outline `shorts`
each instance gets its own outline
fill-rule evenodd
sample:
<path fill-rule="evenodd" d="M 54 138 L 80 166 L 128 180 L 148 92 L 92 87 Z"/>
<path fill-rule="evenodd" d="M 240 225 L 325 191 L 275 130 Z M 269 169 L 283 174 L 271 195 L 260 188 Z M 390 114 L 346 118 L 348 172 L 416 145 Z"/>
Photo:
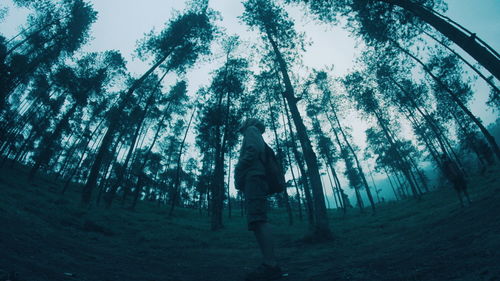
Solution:
<path fill-rule="evenodd" d="M 266 222 L 268 221 L 267 215 L 268 203 L 267 198 L 268 190 L 268 186 L 263 176 L 255 175 L 251 175 L 246 177 L 245 182 L 245 200 L 247 216 L 248 230 L 253 232 L 257 223 Z"/>

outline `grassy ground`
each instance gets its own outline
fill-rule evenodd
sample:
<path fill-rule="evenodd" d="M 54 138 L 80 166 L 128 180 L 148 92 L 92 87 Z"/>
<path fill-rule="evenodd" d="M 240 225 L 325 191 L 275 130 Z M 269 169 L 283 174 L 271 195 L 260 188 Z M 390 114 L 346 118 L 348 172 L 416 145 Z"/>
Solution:
<path fill-rule="evenodd" d="M 225 218 L 225 229 L 217 232 L 209 231 L 209 218 L 193 210 L 177 209 L 175 218 L 167 218 L 167 208 L 141 202 L 136 211 L 128 211 L 118 206 L 108 210 L 97 207 L 83 209 L 79 207 L 76 186 L 64 197 L 58 194 L 62 186 L 45 178 L 28 184 L 24 170 L 3 168 L 0 179 L 0 281 L 6 280 L 9 273 L 15 272 L 17 277 L 10 280 L 36 281 L 61 280 L 100 281 L 113 280 L 127 281 L 242 280 L 245 272 L 259 263 L 259 253 L 251 232 L 246 231 L 245 221 L 237 210 L 231 219 Z M 351 210 L 347 216 L 333 211 L 328 215 L 335 239 L 330 242 L 315 244 L 303 243 L 300 239 L 307 231 L 307 224 L 296 220 L 294 226 L 288 226 L 286 214 L 281 210 L 273 211 L 271 215 L 275 226 L 277 250 L 281 262 L 290 275 L 287 281 L 373 280 L 500 280 L 500 169 L 495 169 L 480 177 L 472 178 L 470 188 L 473 204 L 467 208 L 460 208 L 454 191 L 449 188 L 426 194 L 420 202 L 413 200 L 379 205 L 377 215 L 359 214 L 357 210 Z"/>

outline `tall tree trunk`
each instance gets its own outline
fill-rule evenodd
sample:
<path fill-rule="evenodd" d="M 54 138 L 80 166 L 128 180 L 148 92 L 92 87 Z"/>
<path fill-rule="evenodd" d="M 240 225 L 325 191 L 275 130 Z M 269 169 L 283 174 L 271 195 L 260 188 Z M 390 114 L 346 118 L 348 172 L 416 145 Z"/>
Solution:
<path fill-rule="evenodd" d="M 337 195 L 338 195 L 336 191 L 337 190 L 335 185 L 330 174 L 327 164 L 325 160 L 326 170 L 325 168 L 327 175 L 332 191 L 332 195 L 334 199 L 335 205 L 337 209 L 341 208 L 341 202 L 340 205 L 339 207 L 339 202 L 337 199 Z"/>
<path fill-rule="evenodd" d="M 106 153 L 107 147 L 111 141 L 112 137 L 119 126 L 119 121 L 116 115 L 121 113 L 125 107 L 133 93 L 144 81 L 148 76 L 166 60 L 170 54 L 172 50 L 169 50 L 166 55 L 162 58 L 143 74 L 139 79 L 135 80 L 132 85 L 124 95 L 124 97 L 120 104 L 116 109 L 116 111 L 111 118 L 110 124 L 94 162 L 92 165 L 91 172 L 83 189 L 82 196 L 82 204 L 88 205 L 90 202 L 92 190 L 95 188 L 98 174 L 100 168 L 102 163 L 102 159 Z"/>
<path fill-rule="evenodd" d="M 342 127 L 334 107 L 332 101 L 330 101 L 330 106 L 340 132 L 346 145 L 351 153 L 355 161 L 359 176 L 360 176 L 366 191 L 370 204 L 373 213 L 377 212 L 376 211 L 375 204 L 367 181 L 357 156 L 346 135 Z M 343 147 L 340 142 L 340 140 L 333 124 L 331 125 L 340 148 L 343 149 Z M 328 113 L 326 115 L 329 120 Z"/>
<path fill-rule="evenodd" d="M 169 216 L 173 216 L 173 211 L 179 197 L 180 190 L 180 172 L 182 168 L 181 166 L 182 154 L 185 143 L 191 124 L 193 118 L 196 112 L 196 108 L 194 108 L 192 113 L 187 126 L 183 139 L 180 145 L 179 151 L 177 159 L 177 164 L 176 177 L 175 175 L 173 190 L 174 188 L 173 194 L 173 198 L 171 198 L 171 205 L 169 211 Z"/>
<path fill-rule="evenodd" d="M 398 173 L 393 167 L 392 169 L 393 174 L 394 172 L 394 178 L 395 176 L 397 183 L 398 181 L 399 186 L 398 190 L 399 190 L 402 196 L 402 198 L 408 198 L 409 196 L 404 187 L 405 187 L 404 182 L 402 182 Z"/>
<path fill-rule="evenodd" d="M 435 12 L 411 1 L 405 0 L 379 0 L 381 1 L 399 6 L 413 13 L 425 22 L 431 25 L 449 39 L 455 43 L 475 59 L 492 74 L 498 79 L 500 80 L 500 62 L 498 56 L 491 52 L 476 41 L 476 37 L 474 33 L 468 35 L 458 28 L 448 22 L 442 17 Z"/>
<path fill-rule="evenodd" d="M 409 183 L 414 197 L 418 199 L 420 198 L 419 194 L 418 193 L 416 184 L 412 179 L 410 168 L 407 162 L 401 155 L 401 153 L 398 148 L 396 143 L 394 142 L 389 130 L 386 126 L 384 121 L 380 115 L 379 113 L 375 112 L 376 119 L 377 119 L 380 126 L 389 144 L 395 151 L 397 155 L 397 160 L 399 164 L 401 170 L 405 176 Z"/>
<path fill-rule="evenodd" d="M 11 163 L 11 169 L 14 165 L 14 163 L 19 162 L 21 162 L 21 157 L 28 149 L 28 145 L 34 142 L 35 136 L 36 138 L 36 134 L 35 130 L 30 130 L 30 132 L 28 136 L 23 144 L 19 149 L 17 153 L 14 157 L 12 162 Z M 1 167 L 2 167 L 4 163 L 8 158 L 8 154 L 7 154 L 2 161 L 2 163 L 0 166 Z"/>
<path fill-rule="evenodd" d="M 345 194 L 344 190 L 341 185 L 338 175 L 335 169 L 330 165 L 329 167 L 330 171 L 332 174 L 333 179 L 335 183 L 337 194 L 339 198 L 340 203 L 342 207 L 344 215 L 346 214 L 348 205 L 349 205 L 347 201 L 345 196 L 342 195 Z"/>
<path fill-rule="evenodd" d="M 137 203 L 143 188 L 145 184 L 145 181 L 147 176 L 141 171 L 137 177 L 138 177 L 137 184 L 136 182 L 136 187 L 134 191 L 133 197 L 133 201 L 130 207 L 129 206 L 129 210 L 135 210 Z"/>
<path fill-rule="evenodd" d="M 432 118 L 423 112 L 420 107 L 413 98 L 413 96 L 397 81 L 392 77 L 389 76 L 388 78 L 404 93 L 405 97 L 411 104 L 413 108 L 417 110 L 419 113 L 429 125 L 429 127 L 433 132 L 434 133 L 443 153 L 447 154 L 447 152 L 444 145 L 442 140 L 441 139 L 441 135 L 437 126 Z M 407 106 L 407 110 L 410 115 L 413 116 L 413 115 L 412 111 L 408 108 L 410 106 Z"/>
<path fill-rule="evenodd" d="M 113 166 L 118 161 L 117 157 L 107 157 L 109 158 L 104 165 L 104 170 L 98 189 L 98 195 L 96 201 L 96 203 L 97 207 L 100 203 L 100 200 L 104 191 L 105 191 L 110 180 L 109 174 Z M 119 141 L 120 137 L 118 139 L 113 146 L 109 155 L 113 156 L 117 153 L 116 152 L 121 150 L 121 146 L 124 144 Z"/>
<path fill-rule="evenodd" d="M 308 168 L 307 172 L 311 183 L 313 194 L 314 204 L 315 222 L 313 234 L 314 238 L 319 240 L 330 239 L 332 236 L 330 229 L 327 215 L 324 195 L 319 170 L 317 157 L 313 149 L 301 116 L 296 104 L 297 100 L 294 94 L 294 90 L 289 77 L 286 63 L 274 40 L 271 36 L 268 30 L 266 30 L 267 35 L 276 56 L 285 85 L 285 90 L 283 94 L 287 101 L 289 106 L 292 118 L 294 121 L 297 132 L 303 151 L 306 164 Z"/>
<path fill-rule="evenodd" d="M 74 141 L 70 147 L 67 151 L 65 156 L 63 164 L 60 167 L 55 173 L 55 180 L 57 180 L 63 175 L 66 170 L 66 168 L 69 164 L 71 160 L 71 157 L 74 153 L 83 140 L 77 137 Z"/>
<path fill-rule="evenodd" d="M 240 213 L 241 217 L 243 217 L 245 212 L 245 206 L 243 198 L 242 193 L 238 193 L 238 195 L 240 202 L 240 208 L 241 212 Z"/>
<path fill-rule="evenodd" d="M 5 122 L 5 124 L 0 131 L 0 132 L 5 131 L 5 133 L 0 135 L 0 140 L 4 142 L 3 146 L 8 143 L 18 135 L 22 133 L 29 124 L 33 124 L 37 113 L 41 113 L 45 115 L 42 122 L 38 122 L 38 126 L 43 122 L 48 122 L 49 118 L 54 118 L 55 113 L 50 109 L 43 111 L 43 103 L 37 102 L 37 106 L 31 106 L 29 111 L 23 115 L 13 119 L 9 122 Z M 4 148 L 2 147 L 0 154 L 3 152 Z M 48 96 L 51 97 L 52 93 Z"/>
<path fill-rule="evenodd" d="M 66 139 L 67 143 L 66 143 L 65 147 L 63 147 L 59 150 L 58 154 L 54 157 L 51 156 L 48 161 L 47 162 L 47 169 L 48 171 L 52 171 L 55 176 L 57 176 L 57 172 L 55 169 L 64 153 L 68 150 L 70 146 L 69 141 L 72 137 L 74 132 L 72 131 L 71 130 L 67 138 Z M 64 138 L 59 141 L 64 142 Z M 52 158 L 54 159 L 50 159 L 50 158 Z"/>
<path fill-rule="evenodd" d="M 302 180 L 302 183 L 304 194 L 306 201 L 306 207 L 308 218 L 309 227 L 312 229 L 314 228 L 314 209 L 312 196 L 310 190 L 309 180 L 307 177 L 306 170 L 304 165 L 303 160 L 299 153 L 292 126 L 292 123 L 286 102 L 285 98 L 283 96 L 283 106 L 285 110 L 283 117 L 284 120 L 285 115 L 288 121 L 289 122 L 285 122 L 288 124 L 292 151 L 298 167 L 299 169 L 300 175 L 299 175 Z M 285 128 L 285 135 L 287 132 L 286 125 Z"/>
<path fill-rule="evenodd" d="M 424 112 L 426 109 L 421 109 L 413 98 L 411 94 L 399 83 L 393 78 L 389 76 L 388 78 L 405 94 L 405 96 L 411 104 L 414 109 L 416 109 L 419 113 L 429 125 L 429 127 L 435 135 L 435 139 L 437 140 L 439 144 L 443 154 L 449 157 L 449 154 L 444 144 L 447 140 L 443 133 L 436 123 L 436 122 L 428 113 Z M 454 157 L 459 167 L 465 175 L 466 173 L 461 162 L 459 158 L 452 149 L 450 149 L 452 154 Z M 411 117 L 414 115 L 410 109 L 407 105 L 407 110 Z M 443 168 L 440 164 L 441 170 Z M 436 163 L 440 163 L 437 160 Z"/>
<path fill-rule="evenodd" d="M 101 125 L 105 121 L 104 117 L 96 127 L 92 133 L 87 139 L 81 155 L 78 162 L 75 166 L 73 170 L 66 180 L 63 188 L 61 191 L 62 194 L 64 194 L 69 186 L 70 183 L 80 167 L 80 165 L 82 162 L 86 153 L 89 144 Z M 98 141 L 95 142 L 98 143 Z"/>
<path fill-rule="evenodd" d="M 373 172 L 368 166 L 368 172 L 372 181 L 372 183 L 374 187 L 377 198 L 378 203 L 380 204 L 381 202 L 379 195 L 379 192 L 375 183 L 373 176 Z"/>
<path fill-rule="evenodd" d="M 384 172 L 385 172 L 388 179 L 391 187 L 394 193 L 395 197 L 396 200 L 399 201 L 399 197 L 398 193 L 397 193 L 393 183 L 388 172 L 386 167 L 384 166 L 383 165 Z"/>
<path fill-rule="evenodd" d="M 149 159 L 149 156 L 151 152 L 159 137 L 161 129 L 163 128 L 162 124 L 167 115 L 166 113 L 162 114 L 162 117 L 158 123 L 158 125 L 157 129 L 153 138 L 153 140 L 145 154 L 145 157 L 142 162 L 141 166 L 141 170 L 143 170 L 144 169 L 146 164 Z"/>
<path fill-rule="evenodd" d="M 271 101 L 271 97 L 268 93 L 266 96 L 267 98 L 269 110 L 271 118 L 271 125 L 275 138 L 275 142 L 277 154 L 278 159 L 282 167 L 284 167 L 285 159 L 284 155 L 283 154 L 283 150 L 279 141 L 279 139 L 277 131 L 277 127 L 275 123 L 275 116 L 272 107 Z M 285 202 L 285 205 L 287 212 L 289 220 L 289 225 L 293 225 L 293 216 L 288 193 L 287 189 L 285 187 L 285 192 L 282 193 L 283 198 Z"/>
<path fill-rule="evenodd" d="M 455 112 L 452 111 L 451 114 L 455 120 L 455 121 L 459 128 L 463 133 L 463 134 L 467 136 L 467 140 L 466 141 L 470 143 L 470 148 L 476 155 L 476 156 L 482 165 L 486 164 L 482 161 L 481 157 L 482 158 L 477 148 L 475 139 L 470 139 L 469 136 L 470 136 L 472 132 L 470 132 L 466 126 L 467 125 L 462 124 L 462 122 Z M 468 176 L 467 175 L 463 170 L 464 176 Z M 459 167 L 462 169 L 465 169 L 460 165 Z"/>
<path fill-rule="evenodd" d="M 53 132 L 47 137 L 42 140 L 40 153 L 35 162 L 34 166 L 30 169 L 29 176 L 30 179 L 33 179 L 41 166 L 49 161 L 54 151 L 54 146 L 62 134 L 64 129 L 68 124 L 70 118 L 77 109 L 77 105 L 78 104 L 74 103 L 71 108 L 67 111 L 59 122 L 56 126 Z"/>
<path fill-rule="evenodd" d="M 406 54 L 412 58 L 421 65 L 425 72 L 431 76 L 441 88 L 447 92 L 451 98 L 477 126 L 480 130 L 490 145 L 498 160 L 500 160 L 500 149 L 497 144 L 494 138 L 484 126 L 480 120 L 475 116 L 472 113 L 456 95 L 437 77 L 433 74 L 429 68 L 418 58 L 414 55 L 405 49 L 400 46 L 399 44 L 395 43 L 396 46 Z"/>
<path fill-rule="evenodd" d="M 118 126 L 118 121 L 115 116 L 110 122 L 110 124 L 104 136 L 93 163 L 91 167 L 89 175 L 84 186 L 82 190 L 81 203 L 84 205 L 89 205 L 91 198 L 93 189 L 96 187 L 97 181 L 101 166 L 105 156 L 109 151 L 109 146 L 112 142 L 116 130 Z"/>
<path fill-rule="evenodd" d="M 355 186 L 354 188 L 357 201 L 358 205 L 359 208 L 361 213 L 364 213 L 364 205 L 359 189 L 359 187 Z"/>
<path fill-rule="evenodd" d="M 416 134 L 416 135 L 420 136 L 421 140 L 423 141 L 429 152 L 432 158 L 438 167 L 442 167 L 439 154 L 440 154 L 437 149 L 434 145 L 431 138 L 428 136 L 423 128 L 423 124 L 420 124 L 417 119 L 414 115 L 414 112 L 409 109 L 411 108 L 405 108 L 406 112 L 407 119 L 409 120 L 413 127 Z"/>
<path fill-rule="evenodd" d="M 326 204 L 327 209 L 331 209 L 329 201 L 330 203 L 330 200 L 329 200 L 326 192 L 325 185 L 322 180 L 323 193 L 325 194 L 325 198 Z"/>
<path fill-rule="evenodd" d="M 228 168 L 227 187 L 227 192 L 228 204 L 227 202 L 228 208 L 228 217 L 231 218 L 232 213 L 231 215 L 232 210 L 231 205 L 230 184 L 231 176 L 231 163 L 232 157 L 231 159 L 232 154 L 230 150 L 229 152 L 228 159 Z"/>
<path fill-rule="evenodd" d="M 297 199 L 299 216 L 299 220 L 301 221 L 303 220 L 302 209 L 302 202 L 301 195 L 299 190 L 299 186 L 297 181 L 293 167 L 293 162 L 292 162 L 288 147 L 287 145 L 284 145 L 285 149 L 285 153 L 287 158 L 290 165 L 290 169 L 292 177 L 293 182 L 296 190 L 296 195 Z M 286 134 L 286 125 L 284 123 L 285 132 L 285 136 Z"/>
<path fill-rule="evenodd" d="M 452 53 L 467 65 L 486 82 L 492 89 L 493 95 L 497 98 L 499 98 L 500 93 L 500 89 L 493 83 L 493 79 L 488 79 L 485 75 L 480 72 L 478 68 L 473 65 L 469 62 L 462 56 L 454 50 L 448 46 L 445 42 L 443 42 L 428 32 L 424 30 L 422 30 L 422 32 L 437 42 L 448 50 Z"/>
<path fill-rule="evenodd" d="M 48 28 L 64 19 L 66 19 L 70 16 L 68 15 L 65 16 L 60 18 L 57 18 L 47 23 L 40 28 L 32 32 L 28 35 L 22 40 L 8 50 L 5 55 L 6 56 L 10 55 L 12 52 L 32 38 L 39 34 Z M 23 32 L 21 32 L 15 36 L 7 41 L 6 43 L 13 41 L 16 37 L 20 36 Z"/>
<path fill-rule="evenodd" d="M 130 161 L 132 157 L 134 150 L 136 147 L 137 140 L 148 110 L 153 100 L 153 92 L 149 98 L 143 111 L 136 124 L 136 128 L 132 137 L 130 146 L 126 155 L 126 158 L 123 164 L 123 169 L 117 170 L 117 175 L 116 182 L 112 186 L 110 190 L 106 193 L 105 200 L 105 204 L 107 208 L 110 208 L 111 206 L 117 190 L 119 186 L 123 184 L 124 179 L 126 176 Z M 126 190 L 123 194 L 127 194 Z"/>
<path fill-rule="evenodd" d="M 224 195 L 224 155 L 225 153 L 224 148 L 224 141 L 221 135 L 222 124 L 219 123 L 216 129 L 215 138 L 217 141 L 215 151 L 214 183 L 212 186 L 212 201 L 211 208 L 212 212 L 211 221 L 211 230 L 214 231 L 221 229 L 223 226 L 222 218 Z M 218 106 L 219 112 L 222 113 L 222 106 L 221 106 L 223 94 L 221 92 Z M 227 125 L 224 127 L 227 128 Z M 229 119 L 227 115 L 227 119 Z"/>

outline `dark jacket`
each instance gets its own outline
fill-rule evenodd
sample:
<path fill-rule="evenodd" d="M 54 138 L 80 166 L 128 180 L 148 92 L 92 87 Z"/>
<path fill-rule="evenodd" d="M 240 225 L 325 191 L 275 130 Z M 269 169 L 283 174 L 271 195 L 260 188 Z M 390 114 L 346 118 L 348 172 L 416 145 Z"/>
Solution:
<path fill-rule="evenodd" d="M 265 151 L 265 143 L 262 137 L 261 131 L 255 126 L 248 126 L 244 131 L 244 136 L 241 148 L 238 162 L 235 168 L 235 188 L 239 190 L 244 190 L 244 181 L 247 176 L 261 175 L 265 175 L 265 169 L 262 161 Z"/>
<path fill-rule="evenodd" d="M 463 181 L 464 179 L 463 175 L 458 166 L 452 161 L 448 159 L 444 161 L 443 165 L 443 169 L 446 176 L 450 181 L 455 182 L 459 181 Z"/>

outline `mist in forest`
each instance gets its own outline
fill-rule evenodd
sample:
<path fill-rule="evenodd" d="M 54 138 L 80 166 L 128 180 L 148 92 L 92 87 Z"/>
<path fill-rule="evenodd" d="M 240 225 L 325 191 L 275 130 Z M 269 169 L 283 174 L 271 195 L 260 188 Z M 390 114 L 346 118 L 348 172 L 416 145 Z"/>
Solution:
<path fill-rule="evenodd" d="M 498 280 L 500 253 L 500 165 L 500 67 L 499 1 L 391 0 L 308 1 L 304 0 L 180 1 L 10 0 L 0 3 L 0 254 L 0 281 L 63 280 L 298 280 Z"/>

